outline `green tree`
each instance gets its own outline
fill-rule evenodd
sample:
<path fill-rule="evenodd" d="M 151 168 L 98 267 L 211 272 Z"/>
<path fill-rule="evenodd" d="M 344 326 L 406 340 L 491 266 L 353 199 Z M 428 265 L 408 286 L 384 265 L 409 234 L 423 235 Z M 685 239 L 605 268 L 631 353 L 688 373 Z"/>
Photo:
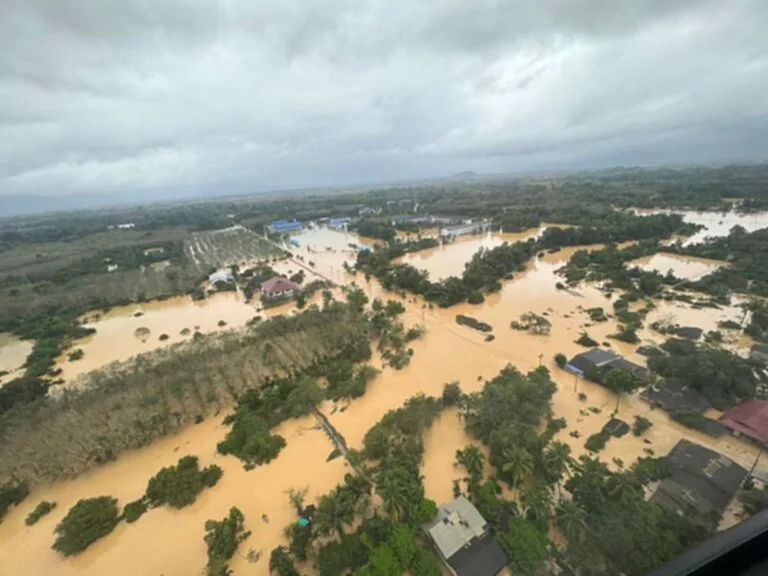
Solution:
<path fill-rule="evenodd" d="M 536 483 L 525 488 L 521 493 L 521 502 L 526 511 L 527 518 L 546 531 L 546 527 L 548 523 L 552 506 L 552 494 L 549 488 L 545 485 L 540 483 Z"/>
<path fill-rule="evenodd" d="M 292 488 L 287 492 L 291 506 L 296 510 L 297 514 L 301 513 L 304 507 L 304 503 L 306 499 L 308 492 L 308 487 L 304 487 L 300 489 Z"/>
<path fill-rule="evenodd" d="M 554 355 L 554 360 L 556 364 L 556 365 L 562 368 L 567 364 L 568 360 L 564 353 L 558 353 Z"/>
<path fill-rule="evenodd" d="M 355 519 L 355 503 L 348 492 L 337 486 L 331 493 L 322 496 L 318 504 L 315 522 L 316 529 L 320 535 L 336 534 L 340 537 L 344 535 L 344 525 L 349 524 Z"/>
<path fill-rule="evenodd" d="M 411 574 L 414 576 L 441 576 L 443 573 L 440 563 L 434 554 L 421 548 L 417 548 L 411 568 Z"/>
<path fill-rule="evenodd" d="M 618 412 L 620 401 L 622 396 L 635 390 L 639 384 L 637 377 L 630 371 L 622 369 L 614 369 L 609 371 L 605 378 L 604 383 L 606 387 L 616 394 L 617 399 L 616 404 L 615 411 Z"/>
<path fill-rule="evenodd" d="M 501 470 L 505 477 L 509 479 L 509 484 L 514 488 L 519 488 L 524 481 L 532 475 L 534 464 L 533 457 L 524 449 L 516 446 L 512 446 L 503 451 L 503 462 Z"/>
<path fill-rule="evenodd" d="M 81 552 L 94 542 L 110 533 L 119 522 L 117 499 L 107 496 L 79 500 L 56 527 L 53 531 L 57 536 L 52 548 L 65 556 L 75 555 Z"/>
<path fill-rule="evenodd" d="M 564 443 L 559 441 L 553 441 L 545 450 L 542 457 L 543 466 L 549 483 L 559 483 L 567 472 L 573 461 L 571 455 L 571 447 Z"/>
<path fill-rule="evenodd" d="M 229 573 L 227 566 L 227 561 L 232 558 L 240 543 L 250 536 L 250 531 L 246 531 L 244 527 L 244 516 L 238 508 L 232 507 L 229 512 L 228 516 L 220 521 L 210 520 L 206 521 L 204 541 L 207 546 L 208 560 L 208 576 L 223 576 Z"/>
<path fill-rule="evenodd" d="M 457 450 L 455 455 L 456 463 L 464 467 L 471 477 L 481 481 L 484 472 L 485 456 L 483 452 L 476 445 L 470 444 L 463 449 Z"/>
<path fill-rule="evenodd" d="M 348 291 L 346 297 L 347 301 L 353 310 L 358 313 L 363 313 L 365 305 L 370 301 L 362 289 L 356 287 Z"/>
<path fill-rule="evenodd" d="M 373 549 L 370 556 L 369 563 L 370 572 L 372 576 L 401 576 L 403 570 L 399 564 L 396 554 L 389 545 L 385 544 Z"/>
<path fill-rule="evenodd" d="M 443 406 L 453 406 L 459 403 L 462 396 L 462 392 L 458 381 L 453 381 L 455 382 L 446 383 L 443 388 L 442 399 Z"/>
<path fill-rule="evenodd" d="M 401 568 L 408 569 L 412 564 L 416 553 L 417 547 L 413 532 L 408 526 L 402 524 L 395 527 L 389 540 L 389 547 L 393 550 Z"/>
<path fill-rule="evenodd" d="M 509 565 L 514 574 L 529 575 L 537 574 L 544 566 L 545 561 L 549 559 L 548 540 L 537 528 L 532 522 L 518 518 L 513 518 L 507 530 L 497 536 L 499 543 L 509 556 Z"/>
<path fill-rule="evenodd" d="M 555 510 L 555 522 L 558 528 L 570 543 L 576 544 L 580 542 L 583 532 L 587 526 L 587 514 L 581 506 L 571 500 L 567 500 L 560 503 Z"/>
<path fill-rule="evenodd" d="M 56 502 L 42 501 L 34 508 L 36 509 L 29 513 L 25 520 L 25 524 L 29 526 L 33 525 L 38 522 L 41 518 L 49 513 L 56 507 Z"/>

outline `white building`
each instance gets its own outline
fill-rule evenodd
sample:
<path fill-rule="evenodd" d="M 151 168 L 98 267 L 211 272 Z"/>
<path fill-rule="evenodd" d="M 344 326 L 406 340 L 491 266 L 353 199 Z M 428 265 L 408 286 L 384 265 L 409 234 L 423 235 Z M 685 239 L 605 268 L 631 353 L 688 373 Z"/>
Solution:
<path fill-rule="evenodd" d="M 223 271 L 217 271 L 209 276 L 209 281 L 212 285 L 218 282 L 225 282 L 227 283 L 235 281 L 233 277 L 229 272 Z"/>

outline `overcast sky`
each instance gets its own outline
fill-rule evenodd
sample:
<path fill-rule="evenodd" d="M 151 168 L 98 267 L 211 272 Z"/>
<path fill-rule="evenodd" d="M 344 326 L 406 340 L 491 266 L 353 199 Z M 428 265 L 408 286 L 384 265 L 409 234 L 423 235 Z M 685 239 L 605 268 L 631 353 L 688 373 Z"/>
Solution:
<path fill-rule="evenodd" d="M 723 161 L 768 157 L 768 0 L 225 0 L 0 0 L 0 194 L 151 194 L 157 197 L 358 183 L 447 175 L 467 170 L 485 173 L 548 169 Z"/>

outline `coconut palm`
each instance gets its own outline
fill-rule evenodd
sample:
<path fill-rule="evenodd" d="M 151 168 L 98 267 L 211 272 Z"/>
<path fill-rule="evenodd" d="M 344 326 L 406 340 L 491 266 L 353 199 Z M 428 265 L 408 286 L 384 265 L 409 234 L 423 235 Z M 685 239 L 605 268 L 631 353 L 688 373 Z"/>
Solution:
<path fill-rule="evenodd" d="M 462 450 L 456 450 L 456 460 L 457 464 L 462 465 L 472 477 L 481 477 L 483 472 L 485 459 L 483 452 L 475 445 L 468 445 Z"/>
<path fill-rule="evenodd" d="M 315 525 L 319 534 L 323 535 L 327 535 L 335 533 L 340 537 L 344 535 L 344 525 L 349 524 L 354 520 L 356 509 L 355 502 L 350 496 L 349 492 L 344 490 L 338 485 L 334 490 L 321 498 L 317 508 L 315 520 Z"/>
<path fill-rule="evenodd" d="M 399 474 L 392 474 L 384 473 L 379 476 L 376 485 L 377 492 L 382 499 L 384 510 L 393 524 L 397 524 L 407 511 L 409 499 L 408 494 L 408 487 Z"/>
<path fill-rule="evenodd" d="M 568 471 L 573 463 L 570 446 L 560 441 L 553 441 L 544 452 L 542 459 L 545 471 L 548 478 L 551 483 L 557 483 L 559 488 L 559 482 Z"/>
<path fill-rule="evenodd" d="M 509 484 L 514 488 L 518 488 L 526 478 L 530 476 L 533 470 L 534 464 L 533 458 L 529 452 L 519 447 L 514 446 L 503 450 L 503 463 L 501 467 L 502 472 L 509 480 Z"/>
<path fill-rule="evenodd" d="M 625 506 L 635 502 L 642 497 L 642 493 L 634 474 L 625 472 L 613 476 L 610 481 L 608 492 L 610 496 L 618 500 L 621 504 Z"/>
<path fill-rule="evenodd" d="M 552 505 L 552 494 L 549 488 L 543 484 L 539 483 L 528 487 L 521 492 L 521 501 L 530 519 L 536 522 L 547 523 L 549 518 Z"/>
<path fill-rule="evenodd" d="M 570 543 L 577 543 L 581 538 L 583 532 L 587 526 L 586 521 L 587 515 L 584 509 L 579 505 L 572 501 L 564 501 L 555 509 L 555 522 L 558 528 Z"/>

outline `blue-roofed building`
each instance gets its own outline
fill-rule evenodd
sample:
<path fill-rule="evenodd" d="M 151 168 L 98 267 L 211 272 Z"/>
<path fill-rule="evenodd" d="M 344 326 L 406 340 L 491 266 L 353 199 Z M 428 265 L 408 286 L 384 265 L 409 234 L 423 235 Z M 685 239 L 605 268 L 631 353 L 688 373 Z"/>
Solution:
<path fill-rule="evenodd" d="M 338 218 L 331 218 L 329 221 L 329 227 L 336 230 L 343 230 L 346 224 L 350 221 L 350 217 L 340 217 Z"/>
<path fill-rule="evenodd" d="M 302 228 L 302 223 L 294 219 L 292 220 L 280 220 L 272 222 L 271 224 L 267 226 L 268 231 L 274 233 L 289 233 L 301 230 Z"/>

